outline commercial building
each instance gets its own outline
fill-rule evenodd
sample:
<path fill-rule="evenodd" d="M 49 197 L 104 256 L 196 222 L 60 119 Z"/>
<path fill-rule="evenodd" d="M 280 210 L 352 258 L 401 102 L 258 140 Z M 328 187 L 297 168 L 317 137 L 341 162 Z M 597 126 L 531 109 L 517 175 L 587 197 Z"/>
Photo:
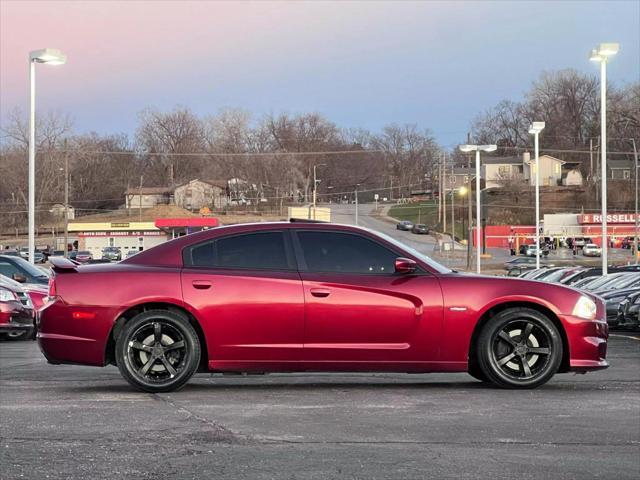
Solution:
<path fill-rule="evenodd" d="M 86 250 L 91 252 L 95 258 L 100 258 L 103 248 L 108 246 L 120 248 L 124 257 L 129 251 L 140 251 L 148 249 L 174 238 L 205 229 L 219 226 L 218 218 L 208 217 L 186 217 L 184 218 L 160 218 L 153 221 L 131 222 L 74 222 L 69 224 L 69 232 L 78 237 L 78 250 Z"/>

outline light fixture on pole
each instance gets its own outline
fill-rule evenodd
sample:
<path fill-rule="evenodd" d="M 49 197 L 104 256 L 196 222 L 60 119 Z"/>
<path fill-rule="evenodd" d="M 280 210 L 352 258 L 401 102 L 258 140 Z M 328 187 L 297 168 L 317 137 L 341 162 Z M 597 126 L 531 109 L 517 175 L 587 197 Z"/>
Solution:
<path fill-rule="evenodd" d="M 540 173 L 539 150 L 539 134 L 545 127 L 545 122 L 533 122 L 529 129 L 529 134 L 534 135 L 535 163 L 535 168 L 536 172 L 535 177 L 535 205 L 536 227 L 536 232 L 535 236 L 536 242 L 536 268 L 540 269 Z"/>
<path fill-rule="evenodd" d="M 497 150 L 497 145 L 461 145 L 459 148 L 461 152 L 467 153 L 475 151 L 476 186 L 476 265 L 477 273 L 481 273 L 481 262 L 480 249 L 481 239 L 480 220 L 481 216 L 480 195 L 480 151 L 491 152 Z"/>
<path fill-rule="evenodd" d="M 607 173 L 606 150 L 607 146 L 606 127 L 606 65 L 610 57 L 618 53 L 620 46 L 618 43 L 602 43 L 597 48 L 592 50 L 589 59 L 600 63 L 600 73 L 601 119 L 601 180 L 602 184 L 601 189 L 602 241 L 602 276 L 607 274 L 608 241 L 607 236 Z"/>
<path fill-rule="evenodd" d="M 52 65 L 63 65 L 66 61 L 66 56 L 58 50 L 47 48 L 30 52 L 29 57 L 30 100 L 29 135 L 28 187 L 28 258 L 31 263 L 34 263 L 35 244 L 35 64 L 38 63 Z"/>
<path fill-rule="evenodd" d="M 326 164 L 314 164 L 313 167 L 313 183 L 314 181 L 313 190 L 313 220 L 316 220 L 316 214 L 317 194 L 317 186 L 320 181 L 317 178 L 317 167 L 322 166 L 326 166 Z"/>

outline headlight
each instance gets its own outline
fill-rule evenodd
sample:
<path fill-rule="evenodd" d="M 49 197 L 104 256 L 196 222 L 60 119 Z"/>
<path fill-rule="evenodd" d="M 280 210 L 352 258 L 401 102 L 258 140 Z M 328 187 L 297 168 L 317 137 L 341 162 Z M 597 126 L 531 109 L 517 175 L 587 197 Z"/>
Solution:
<path fill-rule="evenodd" d="M 597 312 L 597 307 L 595 302 L 589 298 L 585 296 L 581 296 L 578 300 L 573 310 L 573 315 L 581 318 L 590 319 L 595 319 Z"/>
<path fill-rule="evenodd" d="M 17 300 L 17 298 L 13 292 L 7 289 L 0 287 L 0 302 L 6 302 L 13 301 Z"/>

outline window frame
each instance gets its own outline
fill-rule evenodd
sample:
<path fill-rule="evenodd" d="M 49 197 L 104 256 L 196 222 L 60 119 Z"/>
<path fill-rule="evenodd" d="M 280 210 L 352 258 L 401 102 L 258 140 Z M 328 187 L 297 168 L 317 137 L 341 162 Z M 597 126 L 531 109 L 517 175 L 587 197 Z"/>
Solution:
<path fill-rule="evenodd" d="M 223 271 L 260 271 L 283 272 L 297 272 L 298 270 L 289 232 L 285 229 L 262 230 L 245 232 L 240 232 L 221 236 L 185 246 L 182 251 L 183 268 Z M 191 255 L 191 250 L 209 244 L 214 244 L 213 248 L 216 248 L 215 243 L 220 240 L 224 240 L 236 237 L 265 234 L 278 233 L 282 234 L 287 265 L 287 269 L 279 268 L 241 267 L 206 265 L 194 265 Z"/>
<path fill-rule="evenodd" d="M 293 229 L 291 233 L 295 255 L 300 273 L 307 273 L 327 275 L 358 276 L 369 276 L 384 277 L 418 275 L 432 275 L 431 272 L 426 271 L 414 258 L 392 246 L 386 244 L 373 237 L 357 232 L 328 229 L 310 228 Z M 348 235 L 365 239 L 394 254 L 396 258 L 409 258 L 417 262 L 416 269 L 412 274 L 400 273 L 393 271 L 388 273 L 364 272 L 350 272 L 320 271 L 310 270 L 306 263 L 303 249 L 297 233 L 308 233 L 306 232 L 317 233 L 324 233 L 342 235 Z"/>

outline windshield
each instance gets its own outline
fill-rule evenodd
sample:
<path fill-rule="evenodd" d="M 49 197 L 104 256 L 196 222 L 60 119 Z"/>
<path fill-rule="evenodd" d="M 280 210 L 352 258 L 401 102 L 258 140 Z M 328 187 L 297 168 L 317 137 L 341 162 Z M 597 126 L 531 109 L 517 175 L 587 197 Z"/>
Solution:
<path fill-rule="evenodd" d="M 21 258 L 12 257 L 12 261 L 16 262 L 17 266 L 31 276 L 40 278 L 48 276 L 44 271 L 36 267 L 29 262 Z"/>
<path fill-rule="evenodd" d="M 405 251 L 411 255 L 419 259 L 428 265 L 439 273 L 451 273 L 453 270 L 443 266 L 429 257 L 413 248 L 381 232 L 377 231 L 373 232 L 374 231 L 368 230 L 371 232 L 387 241 L 389 243 Z"/>

